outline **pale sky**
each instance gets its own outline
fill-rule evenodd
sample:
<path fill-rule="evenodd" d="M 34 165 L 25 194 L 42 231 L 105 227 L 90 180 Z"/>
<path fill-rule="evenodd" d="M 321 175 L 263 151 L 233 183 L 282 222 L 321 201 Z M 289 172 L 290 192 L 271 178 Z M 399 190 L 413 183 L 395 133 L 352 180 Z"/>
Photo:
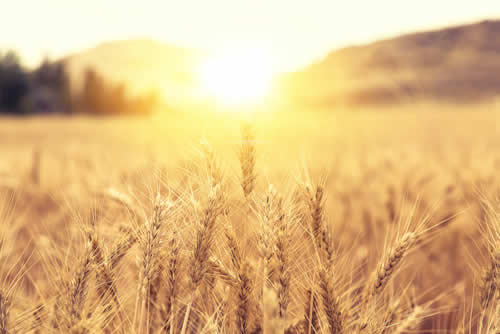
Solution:
<path fill-rule="evenodd" d="M 93 46 L 104 41 L 134 38 L 150 38 L 165 42 L 188 47 L 215 49 L 220 47 L 229 48 L 234 44 L 246 44 L 270 48 L 283 69 L 296 68 L 321 57 L 333 49 L 351 44 L 362 43 L 407 32 L 464 23 L 469 23 L 488 18 L 500 18 L 500 0 L 306 0 L 143 0 L 0 0 L 0 49 L 15 49 L 20 52 L 25 63 L 33 66 L 45 56 L 58 57 Z"/>

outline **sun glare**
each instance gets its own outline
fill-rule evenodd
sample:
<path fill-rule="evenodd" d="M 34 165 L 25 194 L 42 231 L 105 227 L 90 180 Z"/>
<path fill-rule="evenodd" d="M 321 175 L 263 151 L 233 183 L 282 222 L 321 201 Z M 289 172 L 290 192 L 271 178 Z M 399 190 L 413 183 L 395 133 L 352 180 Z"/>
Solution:
<path fill-rule="evenodd" d="M 231 107 L 243 107 L 261 103 L 270 95 L 272 88 L 272 84 L 274 72 L 270 55 L 261 49 L 253 49 L 247 50 L 240 49 L 216 53 L 205 62 L 201 67 L 199 71 L 199 79 L 200 87 L 205 95 L 213 99 L 220 104 Z"/>

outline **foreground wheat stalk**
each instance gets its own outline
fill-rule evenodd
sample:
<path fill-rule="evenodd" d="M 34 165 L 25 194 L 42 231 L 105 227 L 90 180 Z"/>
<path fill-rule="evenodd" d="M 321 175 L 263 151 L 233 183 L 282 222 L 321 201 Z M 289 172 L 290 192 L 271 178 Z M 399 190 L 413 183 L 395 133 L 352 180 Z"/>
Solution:
<path fill-rule="evenodd" d="M 0 291 L 0 333 L 3 334 L 8 334 L 9 332 L 9 314 L 11 305 L 11 301 L 9 297 L 5 295 L 4 291 Z"/>
<path fill-rule="evenodd" d="M 181 331 L 182 334 L 186 332 L 192 304 L 200 286 L 208 271 L 209 267 L 209 260 L 215 236 L 217 218 L 222 214 L 223 206 L 222 196 L 220 186 L 218 183 L 215 187 L 211 187 L 209 195 L 207 207 L 202 211 L 195 238 L 195 243 L 190 260 L 191 263 L 189 273 L 191 292 Z"/>
<path fill-rule="evenodd" d="M 405 233 L 389 251 L 385 257 L 380 262 L 377 269 L 372 277 L 370 286 L 368 284 L 367 296 L 375 296 L 383 290 L 389 280 L 398 268 L 404 258 L 417 242 L 418 236 L 416 233 L 410 232 Z"/>
<path fill-rule="evenodd" d="M 159 274 L 160 244 L 161 246 L 161 231 L 164 225 L 167 213 L 172 204 L 162 199 L 158 193 L 154 203 L 153 212 L 151 218 L 147 220 L 139 237 L 139 243 L 141 248 L 141 252 L 137 298 L 136 303 L 136 314 L 134 317 L 134 325 L 138 325 L 141 329 L 144 325 L 146 332 L 149 331 L 150 320 L 149 317 L 151 314 L 147 308 L 149 304 L 151 287 L 155 279 Z"/>

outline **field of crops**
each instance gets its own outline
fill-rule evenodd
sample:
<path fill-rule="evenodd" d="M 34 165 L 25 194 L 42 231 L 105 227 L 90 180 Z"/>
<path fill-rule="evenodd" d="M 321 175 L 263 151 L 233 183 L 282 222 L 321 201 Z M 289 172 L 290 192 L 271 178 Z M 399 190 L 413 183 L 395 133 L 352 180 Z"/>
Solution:
<path fill-rule="evenodd" d="M 0 333 L 338 333 L 500 333 L 500 112 L 496 110 L 438 110 L 432 109 L 394 111 L 322 112 L 299 111 L 249 114 L 175 113 L 147 118 L 0 118 Z"/>

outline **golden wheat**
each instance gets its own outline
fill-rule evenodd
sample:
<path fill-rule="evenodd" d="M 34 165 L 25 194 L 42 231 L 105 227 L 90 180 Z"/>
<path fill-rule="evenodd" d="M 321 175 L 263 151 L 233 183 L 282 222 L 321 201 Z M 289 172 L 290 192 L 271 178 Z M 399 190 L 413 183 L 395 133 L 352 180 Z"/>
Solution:
<path fill-rule="evenodd" d="M 287 146 L 291 151 L 306 139 L 299 130 L 282 139 L 262 128 L 266 142 L 282 141 L 283 146 L 261 145 L 257 153 L 255 125 L 243 122 L 239 152 L 224 160 L 224 144 L 202 141 L 202 161 L 186 162 L 174 170 L 168 162 L 143 160 L 124 151 L 129 168 L 115 160 L 104 176 L 87 167 L 105 161 L 84 162 L 65 171 L 67 178 L 48 172 L 58 155 L 43 147 L 43 162 L 38 149 L 27 155 L 28 179 L 1 189 L 10 197 L 19 197 L 17 207 L 7 203 L 14 215 L 1 211 L 0 240 L 0 333 L 78 333 L 185 334 L 198 333 L 299 334 L 354 333 L 387 334 L 416 332 L 498 333 L 500 322 L 498 204 L 494 199 L 500 185 L 497 173 L 500 162 L 491 147 L 468 144 L 457 152 L 446 150 L 447 141 L 432 148 L 415 144 L 428 140 L 411 130 L 404 141 L 398 129 L 372 127 L 365 131 L 388 147 L 346 133 L 326 151 L 313 152 L 316 156 L 331 155 L 337 160 L 322 182 L 312 182 L 324 172 L 316 159 L 305 182 L 285 179 L 292 165 L 288 156 L 285 173 L 270 168 L 274 161 L 260 156 L 285 154 Z M 82 228 L 73 222 L 77 212 L 87 212 L 95 206 L 89 226 Z M 476 190 L 491 198 L 486 207 Z M 453 132 L 453 142 L 466 139 Z M 260 186 L 266 180 L 270 185 L 262 192 Z M 152 201 L 150 184 L 155 184 Z M 369 120 L 379 116 L 362 116 Z"/>

